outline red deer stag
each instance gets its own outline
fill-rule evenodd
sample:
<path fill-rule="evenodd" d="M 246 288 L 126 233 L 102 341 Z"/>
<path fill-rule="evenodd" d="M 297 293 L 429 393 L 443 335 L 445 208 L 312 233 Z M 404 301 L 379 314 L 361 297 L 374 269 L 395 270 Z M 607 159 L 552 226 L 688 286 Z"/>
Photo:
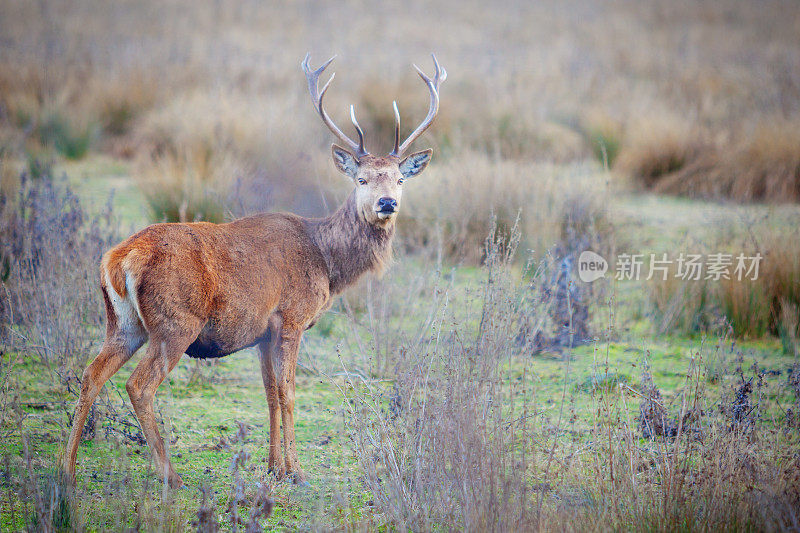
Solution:
<path fill-rule="evenodd" d="M 64 471 L 74 481 L 76 457 L 82 429 L 91 406 L 106 381 L 148 340 L 150 345 L 125 386 L 159 470 L 173 488 L 183 483 L 171 464 L 157 425 L 152 402 L 159 386 L 185 353 L 194 358 L 218 358 L 257 344 L 269 411 L 270 426 L 268 466 L 279 478 L 289 474 L 298 484 L 306 480 L 299 466 L 294 432 L 295 370 L 301 336 L 331 304 L 331 299 L 368 271 L 380 271 L 389 258 L 404 180 L 423 172 L 432 155 L 430 148 L 401 158 L 404 152 L 432 123 L 439 109 L 439 86 L 447 75 L 433 56 L 435 72 L 432 80 L 417 68 L 431 95 L 428 115 L 401 145 L 399 138 L 399 114 L 395 103 L 395 148 L 386 156 L 373 156 L 365 150 L 363 133 L 350 106 L 351 118 L 359 139 L 357 144 L 335 125 L 323 107 L 324 96 L 334 76 L 319 91 L 318 78 L 334 58 L 311 71 L 308 54 L 302 64 L 316 112 L 345 147 L 331 146 L 335 167 L 354 181 L 355 188 L 336 212 L 326 218 L 310 219 L 287 213 L 270 213 L 247 217 L 228 223 L 165 223 L 151 225 L 105 253 L 100 264 L 101 286 L 106 308 L 107 332 L 101 351 L 83 373 L 80 393 L 63 462 Z M 281 419 L 283 424 L 283 461 L 279 442 Z"/>

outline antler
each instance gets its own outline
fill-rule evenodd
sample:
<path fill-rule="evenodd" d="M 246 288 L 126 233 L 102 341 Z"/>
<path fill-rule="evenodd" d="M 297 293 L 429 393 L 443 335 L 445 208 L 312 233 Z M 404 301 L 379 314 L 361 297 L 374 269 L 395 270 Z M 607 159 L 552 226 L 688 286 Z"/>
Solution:
<path fill-rule="evenodd" d="M 310 54 L 307 54 L 301 65 L 308 81 L 308 87 L 313 103 L 324 123 L 339 139 L 353 151 L 355 156 L 358 158 L 368 154 L 364 147 L 364 135 L 362 130 L 356 120 L 353 106 L 351 104 L 351 120 L 357 132 L 360 141 L 357 143 L 344 134 L 334 123 L 324 109 L 323 104 L 323 99 L 326 92 L 336 73 L 333 73 L 320 92 L 318 85 L 319 76 L 336 57 L 334 56 L 324 63 L 316 70 L 312 71 L 309 64 Z"/>
<path fill-rule="evenodd" d="M 400 118 L 396 103 L 393 103 L 395 116 L 395 139 L 394 148 L 390 155 L 400 157 L 403 153 L 432 123 L 438 113 L 439 103 L 439 86 L 446 78 L 447 74 L 444 68 L 441 68 L 434 54 L 432 56 L 435 69 L 433 79 L 429 78 L 415 65 L 414 66 L 419 75 L 429 88 L 430 94 L 430 104 L 429 111 L 426 117 L 423 121 L 399 147 L 399 140 Z"/>

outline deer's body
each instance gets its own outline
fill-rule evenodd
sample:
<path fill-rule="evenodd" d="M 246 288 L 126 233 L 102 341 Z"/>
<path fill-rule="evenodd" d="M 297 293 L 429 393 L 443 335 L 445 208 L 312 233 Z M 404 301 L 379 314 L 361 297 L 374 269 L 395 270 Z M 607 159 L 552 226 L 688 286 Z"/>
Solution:
<path fill-rule="evenodd" d="M 431 108 L 427 118 L 400 147 L 397 106 L 395 150 L 387 156 L 372 156 L 363 149 L 363 134 L 352 116 L 361 141 L 357 145 L 334 126 L 321 105 L 327 85 L 319 93 L 316 79 L 330 61 L 313 73 L 303 62 L 314 104 L 326 125 L 356 153 L 333 145 L 335 166 L 354 181 L 357 186 L 336 212 L 327 218 L 309 219 L 290 214 L 261 214 L 224 224 L 198 223 L 155 224 L 134 235 L 106 253 L 101 262 L 101 288 L 106 305 L 107 329 L 103 348 L 82 375 L 81 390 L 64 459 L 64 469 L 73 478 L 81 432 L 89 411 L 103 384 L 126 363 L 146 341 L 148 350 L 125 384 L 134 409 L 162 476 L 174 487 L 182 485 L 181 477 L 174 471 L 157 426 L 153 406 L 156 390 L 184 353 L 197 358 L 222 357 L 250 346 L 258 346 L 270 417 L 269 466 L 277 475 L 292 474 L 297 482 L 305 481 L 298 462 L 294 430 L 295 371 L 301 336 L 330 305 L 331 298 L 369 271 L 381 271 L 389 258 L 403 181 L 423 171 L 431 155 L 430 149 L 400 158 L 403 151 L 432 121 L 438 107 L 438 85 L 446 76 L 435 61 L 436 76 L 434 81 L 420 73 L 431 91 Z M 283 461 L 280 446 L 281 426 L 283 435 Z"/>
<path fill-rule="evenodd" d="M 381 269 L 391 254 L 394 220 L 378 229 L 357 216 L 352 193 L 339 210 L 328 218 L 308 219 L 291 214 L 268 213 L 240 219 L 227 224 L 195 223 L 155 224 L 132 236 L 105 254 L 101 266 L 101 284 L 109 306 L 109 325 L 119 316 L 147 330 L 162 327 L 166 317 L 188 313 L 202 322 L 202 328 L 186 352 L 190 356 L 200 358 L 222 357 L 269 339 L 269 318 L 278 312 L 286 324 L 308 329 L 329 305 L 331 296 L 339 293 L 365 273 Z"/>

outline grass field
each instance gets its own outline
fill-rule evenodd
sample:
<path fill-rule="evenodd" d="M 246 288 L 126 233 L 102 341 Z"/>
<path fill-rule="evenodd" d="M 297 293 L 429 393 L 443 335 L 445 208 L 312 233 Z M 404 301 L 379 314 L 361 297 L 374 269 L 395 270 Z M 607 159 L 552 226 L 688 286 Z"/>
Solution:
<path fill-rule="evenodd" d="M 330 4 L 301 0 L 288 6 L 244 0 L 200 4 L 184 1 L 0 2 L 0 457 L 0 531 L 176 531 L 340 530 L 355 531 L 633 531 L 800 530 L 800 250 L 795 233 L 800 225 L 800 11 L 793 2 L 546 1 L 528 5 L 410 1 L 401 7 L 354 2 Z M 337 52 L 337 76 L 325 104 L 341 126 L 352 102 L 371 148 L 389 147 L 393 126 L 390 102 L 398 100 L 406 134 L 425 113 L 428 98 L 410 63 L 428 70 L 432 50 L 448 71 L 437 120 L 414 148 L 434 147 L 434 159 L 424 175 L 406 182 L 393 263 L 382 278 L 367 277 L 348 290 L 303 338 L 297 378 L 296 425 L 300 460 L 311 486 L 296 486 L 267 472 L 268 413 L 257 354 L 250 349 L 210 363 L 184 357 L 156 395 L 157 416 L 186 489 L 172 491 L 158 479 L 124 386 L 144 349 L 106 384 L 80 444 L 76 487 L 63 484 L 57 465 L 68 435 L 81 374 L 102 343 L 105 315 L 96 275 L 101 252 L 152 222 L 204 220 L 218 222 L 265 210 L 288 210 L 304 216 L 328 215 L 352 187 L 331 165 L 329 135 L 311 109 L 299 63 L 308 50 L 315 65 Z M 762 255 L 758 280 L 678 280 L 674 262 L 680 254 Z M 582 250 L 596 251 L 610 263 L 604 279 L 580 281 L 576 263 Z M 644 256 L 640 280 L 616 280 L 615 267 L 626 253 Z M 666 280 L 646 279 L 652 255 L 673 260 Z"/>
<path fill-rule="evenodd" d="M 243 447 L 253 455 L 244 477 L 250 489 L 265 476 L 268 435 L 266 404 L 256 355 L 247 351 L 225 359 L 212 370 L 220 376 L 211 384 L 190 381 L 193 363 L 186 360 L 174 373 L 159 394 L 158 407 L 162 415 L 169 417 L 174 462 L 188 487 L 167 497 L 177 524 L 189 522 L 196 514 L 202 486 L 210 487 L 220 515 L 227 505 L 233 479 L 229 467 L 232 453 L 240 447 L 233 442 L 239 421 L 253 428 Z M 328 369 L 328 376 L 301 371 L 297 384 L 297 428 L 300 458 L 312 482 L 309 489 L 283 483 L 272 492 L 277 504 L 267 526 L 287 529 L 388 526 L 388 520 L 374 509 L 372 497 L 360 481 L 361 476 L 344 423 L 343 378 L 329 377 L 338 371 L 332 339 L 320 339 L 311 334 L 300 359 Z M 96 439 L 81 446 L 79 471 L 80 519 L 91 531 L 134 526 L 135 509 L 108 503 L 118 498 L 149 510 L 163 505 L 162 489 L 149 468 L 147 447 L 104 437 L 100 430 Z M 567 402 L 582 417 L 573 427 L 587 439 L 591 422 L 589 414 L 598 397 L 592 383 L 603 380 L 607 370 L 617 381 L 636 386 L 643 359 L 650 361 L 653 377 L 664 392 L 665 401 L 672 404 L 680 397 L 698 342 L 680 339 L 648 342 L 617 342 L 608 347 L 601 345 L 576 350 L 571 370 L 566 375 L 569 384 Z M 36 471 L 47 472 L 65 439 L 64 413 L 59 411 L 60 391 L 43 387 L 35 366 L 20 364 L 17 373 L 19 400 L 27 415 L 24 423 Z M 741 345 L 744 367 L 757 361 L 762 368 L 782 373 L 767 380 L 764 401 L 792 401 L 781 384 L 795 360 L 781 355 L 775 341 Z M 563 359 L 544 355 L 526 365 L 540 403 L 549 406 L 551 418 L 559 406 L 565 375 Z M 20 503 L 4 502 L 4 530 L 21 528 L 28 517 Z M 134 364 L 113 377 L 108 392 L 116 409 L 124 410 L 124 384 Z M 734 384 L 736 377 L 730 376 L 709 388 L 708 402 L 712 405 L 721 390 Z M 2 447 L 4 456 L 22 455 L 17 431 Z M 630 421 L 638 415 L 637 396 L 627 393 Z M 508 373 L 521 373 L 522 365 L 516 364 Z M 767 416 L 780 416 L 774 411 Z"/>
<path fill-rule="evenodd" d="M 136 526 L 157 529 L 182 529 L 195 518 L 203 487 L 207 487 L 224 526 L 234 475 L 230 468 L 232 454 L 243 448 L 252 455 L 243 474 L 249 495 L 266 476 L 267 410 L 256 353 L 249 349 L 209 365 L 185 358 L 160 390 L 156 405 L 170 435 L 171 453 L 188 489 L 165 493 L 150 468 L 147 447 L 120 434 L 132 419 L 124 385 L 136 361 L 123 368 L 107 385 L 94 435 L 80 447 L 77 503 L 72 521 L 94 531 Z M 703 357 L 703 403 L 710 412 L 733 391 L 741 378 L 734 371 L 738 365 L 749 378 L 756 363 L 764 383 L 759 400 L 760 424 L 779 427 L 786 415 L 778 405 L 789 406 L 795 402 L 786 380 L 796 362 L 776 338 L 735 342 L 714 336 L 655 335 L 644 283 L 611 282 L 608 298 L 614 313 L 599 311 L 594 320 L 613 330 L 600 333 L 594 343 L 562 353 L 546 353 L 502 363 L 501 381 L 512 384 L 525 377 L 531 396 L 517 395 L 516 402 L 539 406 L 541 424 L 557 426 L 558 411 L 565 405 L 573 418 L 561 438 L 591 445 L 596 411 L 606 395 L 624 404 L 622 425 L 634 427 L 639 411 L 642 369 L 646 364 L 669 409 L 678 410 L 689 392 L 694 364 Z M 373 374 L 378 367 L 365 295 L 388 283 L 396 295 L 429 266 L 413 257 L 400 257 L 379 286 L 361 287 L 346 307 L 338 303 L 321 324 L 309 331 L 302 346 L 297 388 L 297 428 L 301 462 L 312 480 L 309 489 L 273 481 L 272 496 L 276 503 L 268 528 L 389 528 L 392 520 L 380 511 L 365 484 L 347 419 L 351 415 L 347 400 L 353 384 L 346 371 L 365 376 L 387 402 L 395 378 Z M 26 437 L 32 471 L 38 475 L 55 475 L 55 460 L 68 432 L 67 413 L 75 396 L 66 392 L 57 375 L 13 350 L 4 354 L 6 398 L 16 407 L 5 414 L 3 456 L 22 460 L 21 428 Z M 634 193 L 618 195 L 606 210 L 616 214 L 618 239 L 631 249 L 656 252 L 679 249 L 687 239 L 703 240 L 718 226 L 741 224 L 744 215 L 783 220 L 800 220 L 800 209 L 763 206 L 736 207 Z M 146 217 L 139 191 L 125 179 L 126 166 L 101 157 L 59 167 L 81 185 L 81 196 L 98 207 L 114 188 L 115 212 L 124 214 L 122 226 L 140 227 Z M 486 274 L 479 268 L 464 266 L 446 272 L 447 295 L 455 309 L 478 305 Z M 388 332 L 401 337 L 387 342 L 401 344 L 426 321 L 426 309 L 418 307 L 393 317 Z M 31 509 L 8 490 L 3 501 L 3 529 L 21 529 L 31 518 Z M 235 441 L 239 422 L 250 428 L 243 443 Z M 445 314 L 453 321 L 469 320 L 460 309 Z M 418 294 L 426 296 L 427 279 Z"/>

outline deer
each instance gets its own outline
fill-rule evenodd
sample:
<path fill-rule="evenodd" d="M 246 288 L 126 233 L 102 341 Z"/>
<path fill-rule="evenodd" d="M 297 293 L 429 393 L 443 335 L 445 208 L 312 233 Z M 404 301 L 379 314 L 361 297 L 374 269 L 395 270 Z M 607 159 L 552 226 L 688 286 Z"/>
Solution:
<path fill-rule="evenodd" d="M 404 180 L 420 175 L 432 158 L 431 148 L 403 156 L 408 148 L 433 122 L 439 110 L 439 89 L 447 74 L 433 55 L 434 73 L 432 79 L 414 64 L 430 95 L 428 115 L 401 144 L 400 139 L 400 114 L 394 101 L 394 149 L 386 156 L 372 155 L 365 149 L 364 134 L 350 105 L 350 119 L 359 139 L 356 143 L 336 126 L 322 104 L 335 72 L 320 90 L 319 78 L 336 56 L 312 71 L 309 53 L 301 64 L 315 110 L 325 125 L 344 146 L 333 144 L 331 150 L 335 168 L 353 181 L 354 188 L 335 212 L 325 218 L 306 218 L 290 213 L 265 213 L 218 224 L 205 222 L 151 224 L 106 252 L 100 261 L 100 285 L 106 312 L 106 336 L 99 353 L 83 372 L 71 429 L 61 466 L 68 479 L 75 483 L 77 454 L 86 418 L 103 385 L 147 342 L 147 350 L 127 380 L 126 389 L 152 456 L 157 474 L 174 489 L 185 485 L 171 463 L 152 406 L 158 388 L 185 353 L 192 358 L 220 358 L 250 347 L 257 347 L 269 413 L 268 470 L 279 479 L 292 479 L 294 483 L 308 485 L 307 478 L 300 468 L 294 430 L 295 376 L 301 337 L 332 304 L 332 299 L 367 273 L 382 273 L 391 258 L 393 240 Z"/>

